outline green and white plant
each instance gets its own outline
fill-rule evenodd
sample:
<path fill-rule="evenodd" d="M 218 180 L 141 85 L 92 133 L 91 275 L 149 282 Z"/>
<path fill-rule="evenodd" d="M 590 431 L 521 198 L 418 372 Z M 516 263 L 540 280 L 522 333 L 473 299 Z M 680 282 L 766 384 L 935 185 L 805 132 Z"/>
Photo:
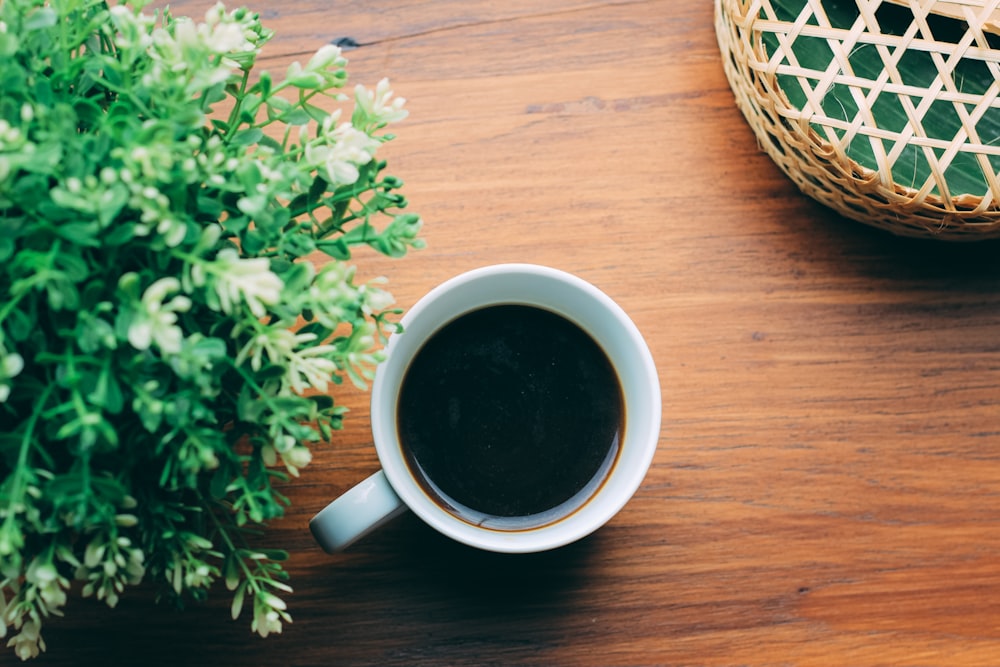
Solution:
<path fill-rule="evenodd" d="M 202 600 L 217 579 L 233 591 L 232 617 L 251 606 L 253 630 L 265 637 L 291 620 L 281 595 L 290 592 L 282 552 L 254 547 L 254 530 L 282 515 L 288 502 L 276 485 L 310 462 L 310 445 L 330 440 L 344 414 L 328 392 L 345 378 L 363 387 L 381 358 L 379 348 L 399 315 L 379 282 L 357 283 L 351 250 L 363 245 L 395 258 L 421 245 L 419 216 L 405 212 L 400 180 L 386 174 L 376 152 L 390 137 L 385 128 L 408 113 L 385 81 L 346 95 L 346 60 L 336 46 L 323 46 L 306 64 L 293 63 L 279 80 L 253 66 L 270 33 L 252 11 L 214 6 L 201 21 L 148 10 L 141 2 L 111 6 L 103 0 L 0 0 L 0 421 L 0 633 L 22 660 L 44 651 L 40 628 L 52 615 L 62 615 L 73 580 L 82 581 L 82 594 L 115 605 L 127 586 L 150 580 L 168 598 Z"/>

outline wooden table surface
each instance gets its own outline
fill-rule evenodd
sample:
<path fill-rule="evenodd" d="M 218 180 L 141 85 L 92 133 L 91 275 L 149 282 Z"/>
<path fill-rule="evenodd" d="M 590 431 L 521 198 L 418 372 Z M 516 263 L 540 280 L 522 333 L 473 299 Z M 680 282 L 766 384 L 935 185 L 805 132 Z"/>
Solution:
<path fill-rule="evenodd" d="M 179 612 L 153 605 L 150 591 L 132 593 L 113 612 L 90 600 L 71 599 L 66 616 L 47 625 L 48 652 L 35 664 L 323 666 L 1000 665 L 1000 269 L 996 244 L 949 244 L 901 239 L 838 217 L 800 195 L 762 152 L 736 107 L 721 68 L 710 2 L 555 0 L 372 2 L 296 1 L 257 5 L 277 35 L 261 65 L 276 73 L 330 41 L 348 37 L 361 46 L 348 51 L 352 80 L 372 85 L 387 75 L 412 112 L 384 154 L 425 224 L 426 249 L 398 261 L 358 255 L 361 277 L 387 276 L 399 304 L 406 307 L 435 284 L 463 270 L 508 260 L 543 263 L 576 273 L 606 291 L 629 312 L 650 344 L 662 381 L 664 416 L 659 449 L 644 485 L 621 513 L 596 534 L 567 548 L 531 556 L 500 556 L 453 544 L 407 515 L 347 553 L 328 557 L 313 543 L 306 522 L 334 496 L 377 469 L 365 393 L 344 388 L 336 397 L 352 410 L 337 441 L 316 448 L 314 462 L 287 491 L 293 508 L 264 538 L 291 551 L 293 625 L 265 640 L 250 634 L 248 618 L 230 621 L 228 593 L 220 586 L 206 605 Z M 181 0 L 173 11 L 200 15 L 209 2 Z"/>

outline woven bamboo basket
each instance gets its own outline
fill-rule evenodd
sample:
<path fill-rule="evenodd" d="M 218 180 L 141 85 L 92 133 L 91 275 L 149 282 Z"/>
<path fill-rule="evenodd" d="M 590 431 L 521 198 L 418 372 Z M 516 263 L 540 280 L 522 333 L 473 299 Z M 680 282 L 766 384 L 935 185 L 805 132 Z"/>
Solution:
<path fill-rule="evenodd" d="M 900 235 L 951 240 L 980 240 L 1000 235 L 1000 0 L 856 0 L 715 0 L 715 24 L 726 73 L 740 109 L 766 152 L 803 192 L 850 218 Z"/>

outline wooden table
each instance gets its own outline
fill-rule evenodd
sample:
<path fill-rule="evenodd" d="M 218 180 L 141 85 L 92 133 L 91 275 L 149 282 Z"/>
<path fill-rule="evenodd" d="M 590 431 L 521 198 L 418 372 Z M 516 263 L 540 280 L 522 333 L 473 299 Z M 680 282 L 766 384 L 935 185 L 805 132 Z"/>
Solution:
<path fill-rule="evenodd" d="M 276 73 L 329 41 L 347 37 L 360 45 L 347 53 L 353 80 L 371 85 L 387 75 L 412 112 L 385 154 L 424 221 L 428 248 L 397 261 L 358 256 L 361 276 L 387 275 L 399 305 L 408 306 L 435 284 L 465 269 L 505 261 L 539 262 L 574 272 L 604 289 L 628 311 L 647 338 L 662 377 L 664 419 L 659 451 L 643 487 L 625 509 L 600 532 L 568 548 L 532 556 L 498 556 L 455 545 L 407 515 L 343 556 L 324 555 L 307 532 L 307 520 L 334 496 L 377 469 L 364 392 L 341 389 L 336 397 L 352 410 L 337 441 L 317 448 L 314 463 L 286 490 L 294 506 L 265 539 L 291 551 L 293 625 L 265 641 L 250 634 L 248 618 L 230 621 L 226 590 L 181 614 L 152 604 L 149 590 L 126 596 L 115 611 L 79 598 L 45 632 L 50 650 L 36 664 L 338 666 L 981 665 L 1000 664 L 1000 268 L 996 244 L 954 245 L 900 239 L 835 216 L 801 195 L 758 148 L 724 79 L 708 0 L 433 2 L 330 3 L 324 0 L 294 0 L 263 11 L 278 35 L 262 64 Z M 174 13 L 202 14 L 207 1 L 174 2 Z"/>

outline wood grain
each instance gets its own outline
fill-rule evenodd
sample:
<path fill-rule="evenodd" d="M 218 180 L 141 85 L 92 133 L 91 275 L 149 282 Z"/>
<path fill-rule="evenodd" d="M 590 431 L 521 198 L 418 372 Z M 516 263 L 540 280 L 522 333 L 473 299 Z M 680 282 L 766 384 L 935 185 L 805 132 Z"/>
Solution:
<path fill-rule="evenodd" d="M 426 223 L 427 249 L 399 261 L 360 255 L 359 274 L 386 277 L 404 308 L 446 277 L 477 266 L 506 261 L 539 262 L 574 272 L 607 291 L 633 316 L 658 362 L 664 397 L 663 433 L 654 465 L 635 499 L 605 528 L 574 546 L 533 556 L 498 556 L 455 545 L 407 515 L 343 556 L 324 555 L 305 527 L 313 512 L 379 466 L 371 444 L 365 393 L 345 389 L 336 397 L 351 408 L 346 428 L 287 491 L 294 507 L 264 538 L 291 551 L 293 622 L 280 637 L 252 637 L 246 618 L 233 622 L 221 587 L 207 605 L 179 613 L 153 605 L 148 590 L 126 596 L 115 611 L 78 599 L 47 630 L 48 651 L 38 665 L 483 665 L 568 667 L 682 665 L 1000 665 L 1000 270 L 996 244 L 952 245 L 902 240 L 837 217 L 801 196 L 764 154 L 736 109 L 722 72 L 709 2 L 555 0 L 550 2 L 329 2 L 294 0 L 263 12 L 279 35 L 262 64 L 276 72 L 329 41 L 348 37 L 360 46 L 347 52 L 353 80 L 371 85 L 387 75 L 412 112 L 386 155 Z M 174 13 L 201 13 L 208 2 L 174 2 Z"/>

